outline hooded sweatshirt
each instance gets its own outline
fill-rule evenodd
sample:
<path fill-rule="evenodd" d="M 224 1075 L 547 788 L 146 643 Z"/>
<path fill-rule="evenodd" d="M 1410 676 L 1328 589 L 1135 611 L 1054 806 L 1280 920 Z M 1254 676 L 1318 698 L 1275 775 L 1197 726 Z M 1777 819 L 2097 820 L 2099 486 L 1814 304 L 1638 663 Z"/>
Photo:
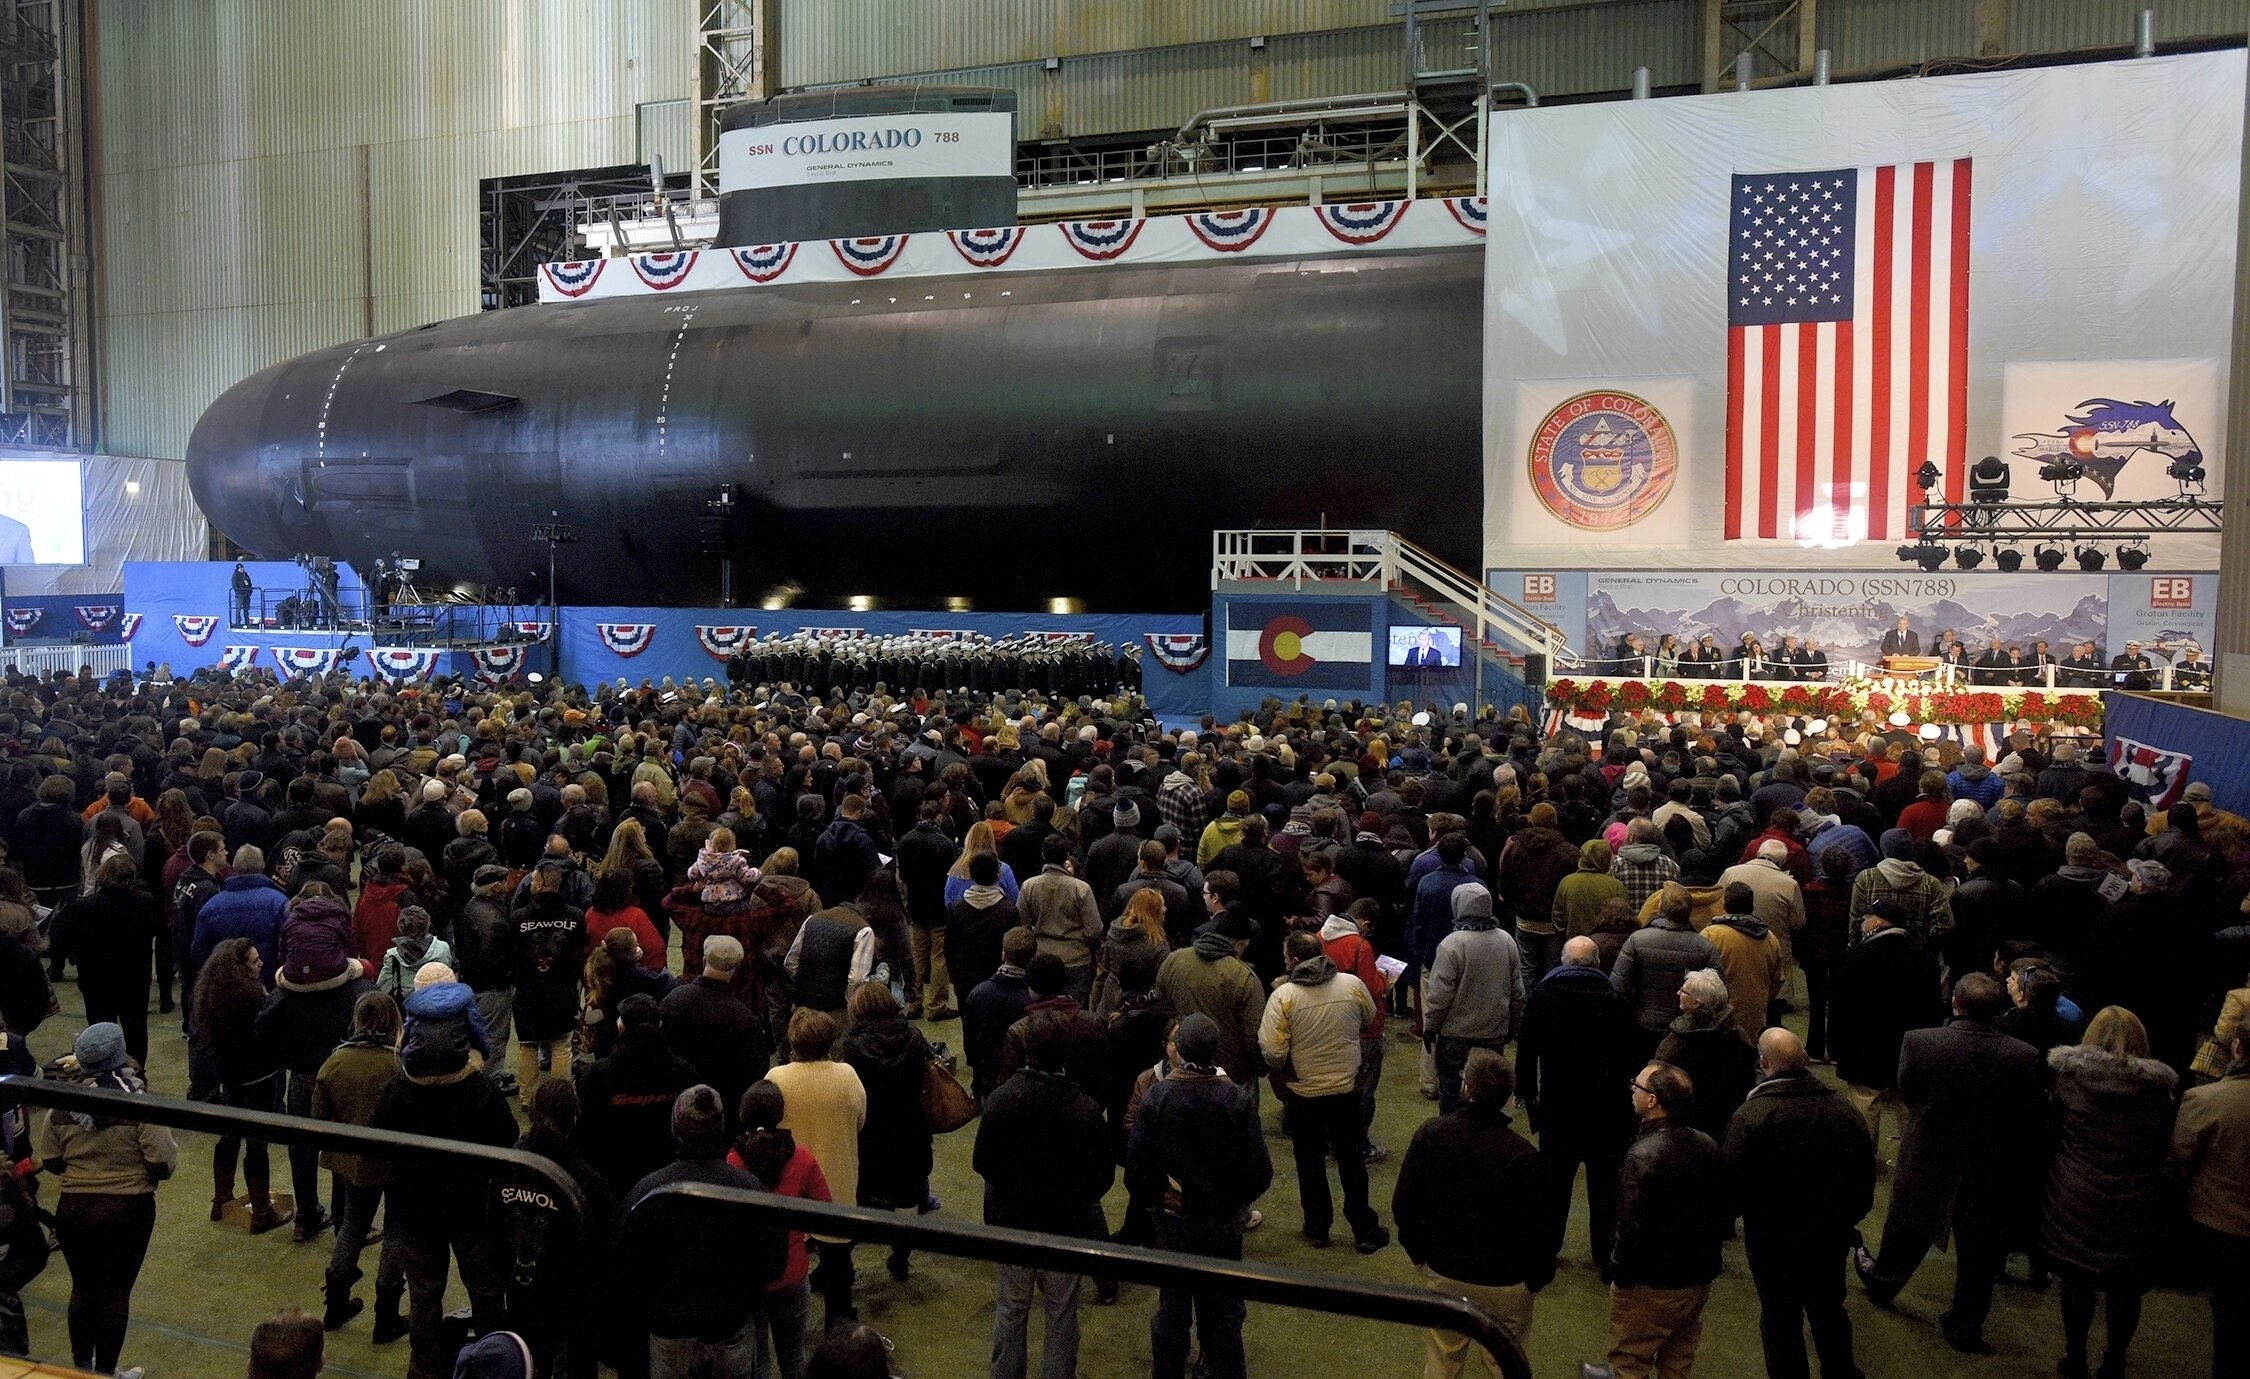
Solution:
<path fill-rule="evenodd" d="M 1600 909 L 1607 900 L 1626 896 L 1624 885 L 1608 874 L 1612 856 L 1610 846 L 1599 838 L 1589 840 L 1579 848 L 1578 870 L 1557 885 L 1553 907 L 1553 917 L 1557 931 L 1569 938 L 1590 935 L 1596 926 Z"/>
<path fill-rule="evenodd" d="M 1848 914 L 1854 926 L 1880 902 L 1888 900 L 1900 908 L 1900 926 L 1926 948 L 1951 931 L 1953 922 L 1949 889 L 1909 859 L 1887 857 L 1858 875 L 1853 883 Z"/>
<path fill-rule="evenodd" d="M 1357 978 L 1341 973 L 1325 954 L 1298 962 L 1268 1000 L 1257 1032 L 1260 1049 L 1270 1066 L 1289 1065 L 1288 1088 L 1295 1095 L 1309 1098 L 1342 1095 L 1354 1091 L 1359 1066 L 1361 1036 L 1374 1020 L 1375 1002 Z"/>
<path fill-rule="evenodd" d="M 1160 966 L 1155 990 L 1180 1018 L 1201 1012 L 1214 1020 L 1220 1028 L 1220 1065 L 1236 1078 L 1254 1077 L 1258 1067 L 1254 1052 L 1259 1041 L 1262 1016 L 1268 1001 L 1253 970 L 1234 955 L 1233 943 L 1221 932 L 1199 932 L 1191 948 L 1172 953 Z"/>
<path fill-rule="evenodd" d="M 1499 928 L 1492 912 L 1492 897 L 1480 886 L 1464 886 L 1453 892 L 1454 931 L 1441 942 L 1424 987 L 1424 1032 L 1431 1037 L 1501 1042 L 1513 1037 L 1523 1009 L 1525 989 L 1521 958 L 1515 940 Z"/>
<path fill-rule="evenodd" d="M 498 1331 L 481 1336 L 458 1353 L 453 1379 L 530 1379 L 534 1372 L 532 1356 L 528 1345 L 522 1337 L 511 1331 Z"/>
<path fill-rule="evenodd" d="M 1333 914 L 1326 919 L 1319 933 L 1324 953 L 1339 969 L 1358 978 L 1376 1000 L 1377 1014 L 1370 1037 L 1379 1038 L 1382 1031 L 1387 982 L 1377 965 L 1376 949 L 1359 931 L 1357 924 L 1345 914 Z"/>
<path fill-rule="evenodd" d="M 1764 921 L 1754 915 L 1722 913 L 1703 929 L 1703 937 L 1717 950 L 1733 1008 L 1737 1033 L 1753 1046 L 1768 1024 L 1768 1003 L 1786 991 L 1784 952 L 1779 939 Z"/>

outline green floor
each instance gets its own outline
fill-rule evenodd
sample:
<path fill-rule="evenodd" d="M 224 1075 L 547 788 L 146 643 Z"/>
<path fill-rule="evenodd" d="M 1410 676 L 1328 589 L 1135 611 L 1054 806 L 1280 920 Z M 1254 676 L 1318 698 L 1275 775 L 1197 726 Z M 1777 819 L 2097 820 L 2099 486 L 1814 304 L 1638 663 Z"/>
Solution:
<path fill-rule="evenodd" d="M 211 1181 L 209 1137 L 184 1135 L 182 1173 L 161 1189 L 158 1232 L 137 1292 L 125 1362 L 148 1366 L 151 1379 L 236 1379 L 243 1371 L 247 1337 L 256 1322 L 286 1304 L 317 1311 L 328 1243 L 293 1245 L 285 1231 L 256 1239 L 206 1220 Z M 2055 1295 L 2003 1282 L 1987 1334 L 2000 1353 L 1983 1359 L 1956 1355 L 1939 1341 L 1933 1321 L 1948 1299 L 1952 1270 L 1948 1258 L 1934 1255 L 1889 1314 L 1867 1305 L 1854 1284 L 1850 1298 L 1861 1366 L 1874 1379 L 1936 1374 L 2016 1379 L 2051 1375 L 2060 1347 Z M 898 1372 L 918 1379 L 979 1374 L 986 1364 L 992 1303 L 991 1270 L 970 1261 L 920 1257 L 908 1283 L 894 1283 L 883 1270 L 879 1249 L 859 1253 L 862 1317 L 896 1340 Z M 1253 1374 L 1295 1376 L 1420 1374 L 1421 1337 L 1402 1328 L 1253 1306 L 1247 1330 Z M 1536 1371 L 1549 1379 L 1575 1379 L 1580 1360 L 1600 1360 L 1606 1349 L 1607 1295 L 1587 1264 L 1585 1210 L 1581 1196 L 1558 1277 L 1538 1298 L 1531 1349 Z M 1256 1262 L 1412 1284 L 1415 1272 L 1396 1246 L 1365 1259 L 1342 1247 L 1314 1252 L 1299 1238 L 1293 1169 L 1269 1102 L 1269 1139 L 1278 1175 L 1262 1205 L 1268 1223 L 1248 1237 L 1247 1257 Z M 2161 1292 L 2150 1296 L 2135 1351 L 2134 1373 L 2188 1375 L 2209 1371 L 2209 1311 L 2201 1297 Z M 1706 1313 L 1699 1372 L 1728 1377 L 1760 1375 L 1755 1296 L 1735 1243 Z M 1083 1308 L 1080 1372 L 1092 1379 L 1147 1373 L 1150 1290 L 1127 1288 L 1118 1306 Z M 1375 1200 L 1386 1221 L 1397 1162 L 1414 1128 L 1435 1109 L 1414 1090 L 1411 1042 L 1395 1030 L 1376 1133 L 1394 1156 L 1373 1170 Z M 65 1361 L 68 1275 L 59 1257 L 26 1293 L 35 1356 Z M 330 1338 L 329 1373 L 394 1379 L 405 1371 L 405 1342 L 372 1348 L 365 1317 Z M 974 1127 L 939 1140 L 934 1185 L 950 1213 L 974 1212 L 981 1186 L 968 1166 Z M 175 1017 L 152 1017 L 152 1086 L 176 1095 L 185 1087 L 185 1054 Z M 61 1053 L 82 1024 L 76 991 L 64 987 L 64 1014 L 42 1027 L 32 1042 L 42 1059 Z M 925 1028 L 933 1038 L 959 1043 L 958 1023 Z M 1109 1202 L 1113 1224 L 1121 1211 L 1121 1192 Z M 287 1181 L 277 1149 L 277 1187 Z M 1883 1192 L 1870 1225 L 1881 1222 Z"/>

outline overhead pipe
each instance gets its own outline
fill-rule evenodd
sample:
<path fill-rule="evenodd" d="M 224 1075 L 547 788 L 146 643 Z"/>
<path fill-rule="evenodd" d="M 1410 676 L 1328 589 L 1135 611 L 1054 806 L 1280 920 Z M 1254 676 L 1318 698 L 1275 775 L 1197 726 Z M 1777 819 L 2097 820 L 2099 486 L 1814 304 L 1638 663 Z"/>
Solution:
<path fill-rule="evenodd" d="M 1738 54 L 1734 65 L 1735 73 L 1735 91 L 1746 92 L 1751 89 L 1752 75 L 1752 54 L 1746 51 Z"/>
<path fill-rule="evenodd" d="M 2139 58 L 2153 57 L 2155 50 L 2154 25 L 2154 9 L 2144 8 L 2136 14 L 2135 28 L 2134 55 Z"/>
<path fill-rule="evenodd" d="M 1315 113 L 1319 111 L 1412 100 L 1412 93 L 1403 89 L 1382 92 L 1340 96 L 1298 98 L 1212 107 L 1197 111 L 1175 132 L 1174 143 L 1187 143 L 1201 126 L 1215 119 L 1298 112 Z"/>
<path fill-rule="evenodd" d="M 1815 52 L 1812 81 L 1815 86 L 1825 86 L 1831 83 L 1831 51 L 1823 47 Z"/>
<path fill-rule="evenodd" d="M 1631 83 L 1631 98 L 1635 100 L 1650 100 L 1652 76 L 1650 68 L 1644 65 L 1633 68 Z"/>

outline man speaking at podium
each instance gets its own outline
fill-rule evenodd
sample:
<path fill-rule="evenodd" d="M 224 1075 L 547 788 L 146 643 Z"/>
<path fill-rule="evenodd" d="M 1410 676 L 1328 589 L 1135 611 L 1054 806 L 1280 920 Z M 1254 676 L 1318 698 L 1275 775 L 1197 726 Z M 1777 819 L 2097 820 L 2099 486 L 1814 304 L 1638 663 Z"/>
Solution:
<path fill-rule="evenodd" d="M 1899 656 L 1920 656 L 1921 650 L 1918 634 L 1911 629 L 1908 617 L 1902 614 L 1897 619 L 1895 628 L 1885 633 L 1880 646 L 1880 655 L 1884 657 Z"/>

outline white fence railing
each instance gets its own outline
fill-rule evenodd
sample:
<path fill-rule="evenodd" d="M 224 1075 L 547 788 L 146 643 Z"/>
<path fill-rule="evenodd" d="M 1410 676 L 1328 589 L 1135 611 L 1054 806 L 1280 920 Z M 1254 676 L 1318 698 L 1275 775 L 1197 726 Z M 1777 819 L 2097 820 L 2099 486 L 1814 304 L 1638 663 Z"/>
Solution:
<path fill-rule="evenodd" d="M 11 670 L 35 676 L 46 677 L 57 671 L 74 674 L 82 668 L 91 668 L 96 675 L 105 677 L 119 670 L 131 671 L 134 665 L 131 645 L 64 645 L 49 646 L 20 646 L 0 648 L 0 670 Z"/>

